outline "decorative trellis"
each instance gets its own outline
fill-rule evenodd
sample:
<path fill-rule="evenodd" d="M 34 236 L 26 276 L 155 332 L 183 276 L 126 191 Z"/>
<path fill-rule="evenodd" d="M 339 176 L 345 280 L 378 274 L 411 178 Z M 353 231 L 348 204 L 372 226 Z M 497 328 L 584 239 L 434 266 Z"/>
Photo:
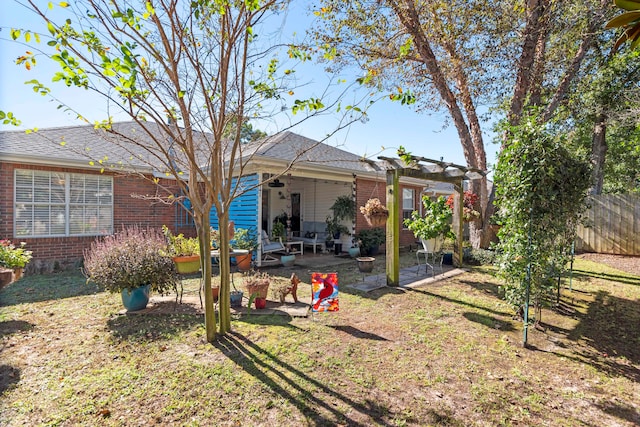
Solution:
<path fill-rule="evenodd" d="M 453 227 L 456 238 L 453 257 L 454 266 L 462 266 L 463 204 L 463 181 L 479 179 L 486 175 L 485 171 L 448 162 L 440 161 L 412 155 L 408 164 L 402 159 L 381 156 L 377 158 L 381 161 L 376 163 L 377 167 L 386 172 L 386 199 L 389 212 L 386 231 L 386 246 L 387 250 L 386 265 L 387 286 L 399 286 L 399 263 L 400 231 L 401 221 L 398 204 L 402 202 L 399 184 L 399 180 L 401 176 L 448 183 L 452 184 L 455 191 L 454 198 Z"/>

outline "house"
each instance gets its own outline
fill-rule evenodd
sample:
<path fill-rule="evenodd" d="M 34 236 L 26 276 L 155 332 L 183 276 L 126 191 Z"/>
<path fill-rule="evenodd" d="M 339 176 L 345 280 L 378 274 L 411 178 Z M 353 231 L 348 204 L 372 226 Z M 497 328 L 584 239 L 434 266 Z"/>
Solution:
<path fill-rule="evenodd" d="M 0 185 L 5 196 L 0 202 L 0 236 L 26 242 L 34 254 L 31 270 L 45 271 L 75 265 L 82 257 L 83 252 L 97 236 L 110 234 L 124 226 L 135 224 L 156 227 L 166 224 L 174 231 L 195 235 L 194 223 L 182 206 L 158 203 L 154 196 L 165 196 L 179 192 L 176 183 L 163 172 L 166 168 L 141 147 L 109 143 L 112 136 L 91 126 L 79 126 L 44 129 L 28 134 L 23 131 L 0 131 Z M 238 192 L 230 210 L 230 215 L 236 226 L 271 233 L 274 219 L 286 213 L 292 236 L 303 237 L 312 233 L 325 233 L 327 216 L 331 214 L 330 207 L 338 196 L 351 195 L 360 207 L 370 198 L 376 197 L 385 203 L 386 173 L 372 161 L 365 160 L 353 153 L 289 132 L 284 133 L 242 146 L 242 157 L 250 159 L 238 172 L 235 184 Z M 403 197 L 402 218 L 420 208 L 420 198 L 425 191 L 435 194 L 450 194 L 450 186 L 404 177 L 401 183 Z M 134 122 L 117 123 L 120 132 L 144 137 Z M 368 227 L 363 216 L 358 213 L 353 224 L 344 224 L 353 232 Z M 401 245 L 410 246 L 416 242 L 410 230 L 399 230 Z M 211 214 L 211 226 L 218 228 L 218 218 L 214 210 Z M 343 246 L 349 247 L 351 236 L 342 236 Z"/>

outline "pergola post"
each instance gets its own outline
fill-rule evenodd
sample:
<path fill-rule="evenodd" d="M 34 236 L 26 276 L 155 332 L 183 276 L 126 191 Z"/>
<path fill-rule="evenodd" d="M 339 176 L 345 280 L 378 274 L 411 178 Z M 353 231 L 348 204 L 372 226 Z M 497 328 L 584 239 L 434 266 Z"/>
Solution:
<path fill-rule="evenodd" d="M 398 201 L 402 199 L 399 189 L 399 170 L 388 170 L 386 174 L 386 202 L 389 213 L 386 229 L 386 274 L 387 286 L 399 286 L 399 258 L 400 236 L 400 218 Z"/>
<path fill-rule="evenodd" d="M 461 179 L 459 183 L 454 183 L 454 189 L 455 191 L 454 196 L 453 223 L 453 229 L 456 237 L 454 245 L 453 260 L 453 265 L 460 268 L 463 264 L 463 221 L 464 195 L 463 182 Z"/>

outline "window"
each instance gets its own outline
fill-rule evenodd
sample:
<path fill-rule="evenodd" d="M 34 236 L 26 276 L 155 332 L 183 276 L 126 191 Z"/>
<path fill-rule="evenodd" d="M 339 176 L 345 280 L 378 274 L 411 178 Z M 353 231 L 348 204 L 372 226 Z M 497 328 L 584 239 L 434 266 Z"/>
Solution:
<path fill-rule="evenodd" d="M 402 210 L 403 226 L 404 228 L 404 219 L 410 218 L 412 213 L 415 209 L 415 189 L 405 188 L 403 190 L 402 206 Z"/>
<path fill-rule="evenodd" d="M 111 234 L 113 230 L 113 178 L 108 176 L 25 170 L 15 170 L 15 206 L 14 225 L 15 235 L 27 237 L 96 235 Z"/>

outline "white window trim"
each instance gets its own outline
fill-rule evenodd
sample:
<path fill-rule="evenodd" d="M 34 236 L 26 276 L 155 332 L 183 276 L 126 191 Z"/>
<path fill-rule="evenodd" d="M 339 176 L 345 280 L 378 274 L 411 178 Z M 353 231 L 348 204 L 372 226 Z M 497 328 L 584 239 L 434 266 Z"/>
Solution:
<path fill-rule="evenodd" d="M 404 194 L 405 190 L 407 190 L 411 191 L 412 208 L 410 210 L 412 213 L 415 209 L 416 197 L 416 193 L 417 193 L 415 188 L 403 188 L 402 191 L 402 218 L 401 225 L 403 230 L 407 230 L 408 229 L 404 224 L 404 212 L 409 211 L 409 209 L 404 208 L 404 200 L 405 202 Z"/>
<path fill-rule="evenodd" d="M 70 173 L 42 170 L 25 169 L 17 168 L 14 171 L 14 176 L 13 187 L 14 191 L 13 210 L 13 233 L 15 237 L 34 238 L 73 237 L 101 236 L 113 234 L 114 210 L 114 184 L 112 176 L 107 176 L 94 174 L 78 173 Z M 72 234 L 70 231 L 71 220 L 70 216 L 71 212 L 71 207 L 84 206 L 95 206 L 95 204 L 85 203 L 71 203 L 71 176 L 93 177 L 108 178 L 111 182 L 111 204 L 98 203 L 101 209 L 106 207 L 110 212 L 110 223 L 106 224 L 107 228 L 104 232 L 76 233 Z M 18 194 L 17 177 L 19 172 L 40 173 L 47 173 L 51 177 L 52 174 L 59 174 L 64 176 L 64 203 L 52 203 L 50 199 L 48 203 L 39 203 L 34 200 L 30 202 L 17 202 Z M 56 233 L 40 234 L 36 234 L 34 229 L 31 234 L 17 234 L 17 227 L 18 220 L 16 212 L 19 204 L 34 206 L 36 205 L 59 206 L 64 206 L 65 215 L 64 234 Z"/>

